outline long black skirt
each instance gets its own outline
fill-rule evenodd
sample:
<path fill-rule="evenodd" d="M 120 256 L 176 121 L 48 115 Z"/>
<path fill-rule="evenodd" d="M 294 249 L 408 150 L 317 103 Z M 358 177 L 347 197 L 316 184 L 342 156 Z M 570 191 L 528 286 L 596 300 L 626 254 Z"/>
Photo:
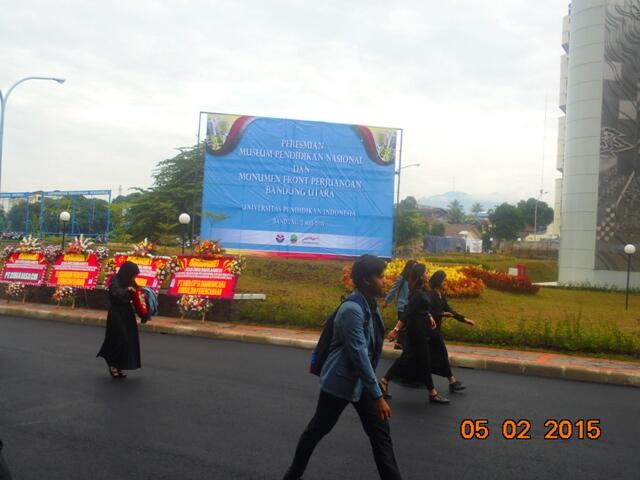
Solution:
<path fill-rule="evenodd" d="M 448 378 L 452 376 L 446 346 L 439 330 L 431 331 L 429 336 L 409 334 L 403 348 L 403 353 L 392 365 L 385 376 L 389 380 L 408 387 L 434 389 L 432 374 Z"/>
<path fill-rule="evenodd" d="M 131 305 L 113 305 L 109 311 L 107 319 L 107 323 L 104 342 L 97 356 L 103 357 L 108 365 L 123 370 L 131 370 L 141 368 L 141 361 L 139 337 L 135 314 Z"/>
<path fill-rule="evenodd" d="M 436 375 L 447 378 L 450 378 L 452 375 L 447 348 L 439 328 L 431 332 L 429 339 L 429 348 L 431 364 L 431 372 Z"/>

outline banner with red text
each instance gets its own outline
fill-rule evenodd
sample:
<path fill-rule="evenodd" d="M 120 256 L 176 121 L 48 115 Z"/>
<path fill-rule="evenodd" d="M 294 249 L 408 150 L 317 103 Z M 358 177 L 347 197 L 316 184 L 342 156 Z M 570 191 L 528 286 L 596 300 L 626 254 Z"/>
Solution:
<path fill-rule="evenodd" d="M 68 254 L 60 255 L 54 264 L 47 284 L 52 287 L 66 286 L 91 290 L 95 289 L 100 271 L 100 263 L 95 254 L 91 253 L 86 258 L 84 254 Z"/>
<path fill-rule="evenodd" d="M 173 275 L 167 294 L 175 296 L 192 295 L 209 298 L 226 299 L 233 299 L 238 278 L 230 269 L 234 261 L 233 257 L 224 257 L 216 259 L 205 259 L 193 257 L 180 257 L 180 270 Z"/>
<path fill-rule="evenodd" d="M 0 274 L 0 282 L 5 283 L 19 283 L 27 285 L 40 285 L 44 283 L 47 267 L 46 259 L 42 253 L 23 253 L 15 252 L 9 255 Z"/>
<path fill-rule="evenodd" d="M 140 268 L 140 273 L 136 278 L 136 282 L 139 287 L 149 287 L 156 291 L 159 289 L 161 283 L 157 276 L 158 270 L 168 262 L 168 258 L 154 257 L 147 257 L 128 255 L 117 255 L 113 258 L 116 264 L 116 273 L 123 264 L 127 261 L 134 263 Z"/>

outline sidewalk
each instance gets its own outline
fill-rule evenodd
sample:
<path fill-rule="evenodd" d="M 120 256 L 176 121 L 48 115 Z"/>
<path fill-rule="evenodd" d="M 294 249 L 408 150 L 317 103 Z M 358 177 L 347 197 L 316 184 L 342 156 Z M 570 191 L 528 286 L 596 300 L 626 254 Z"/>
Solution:
<path fill-rule="evenodd" d="M 451 366 L 527 375 L 640 387 L 640 364 L 611 360 L 572 356 L 552 353 L 506 350 L 494 348 L 456 345 L 448 345 Z M 204 323 L 194 319 L 181 319 L 165 317 L 154 317 L 151 322 L 140 326 L 142 331 L 194 336 L 310 349 L 314 348 L 319 333 L 307 330 L 262 326 L 252 326 L 229 323 L 209 322 Z M 93 325 L 104 325 L 106 321 L 106 311 L 63 307 L 29 303 L 0 304 L 0 315 L 24 317 L 71 323 Z M 400 353 L 393 350 L 391 344 L 385 342 L 384 357 L 394 358 Z"/>

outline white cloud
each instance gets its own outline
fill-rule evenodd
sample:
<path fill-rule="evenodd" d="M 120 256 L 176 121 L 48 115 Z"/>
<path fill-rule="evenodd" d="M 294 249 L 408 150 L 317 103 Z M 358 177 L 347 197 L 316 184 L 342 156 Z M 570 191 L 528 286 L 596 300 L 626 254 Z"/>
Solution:
<path fill-rule="evenodd" d="M 567 8 L 562 2 L 517 0 L 398 1 L 306 2 L 286 1 L 110 1 L 98 3 L 69 0 L 55 3 L 27 0 L 4 7 L 0 23 L 0 86 L 4 91 L 15 79 L 34 74 L 61 76 L 69 80 L 63 86 L 41 82 L 22 85 L 12 95 L 7 112 L 2 190 L 19 190 L 148 186 L 155 163 L 174 154 L 174 148 L 195 143 L 199 110 L 404 127 L 404 161 L 423 164 L 403 178 L 402 195 L 424 196 L 452 189 L 454 177 L 457 189 L 485 195 L 499 190 L 515 198 L 532 195 L 538 190 L 542 157 L 544 98 L 550 96 L 546 138 L 545 189 L 552 191 L 555 157 L 556 98 L 558 89 L 561 22 Z"/>

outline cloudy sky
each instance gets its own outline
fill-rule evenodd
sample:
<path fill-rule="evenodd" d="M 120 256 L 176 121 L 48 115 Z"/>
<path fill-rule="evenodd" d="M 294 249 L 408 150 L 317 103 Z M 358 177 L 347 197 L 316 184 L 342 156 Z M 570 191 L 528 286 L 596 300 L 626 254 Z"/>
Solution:
<path fill-rule="evenodd" d="M 195 145 L 199 111 L 209 111 L 398 127 L 404 128 L 403 164 L 419 162 L 422 166 L 403 171 L 402 195 L 428 196 L 454 190 L 485 196 L 497 193 L 507 201 L 536 195 L 544 171 L 545 200 L 552 204 L 557 131 L 561 23 L 567 9 L 568 0 L 457 0 L 377 1 L 211 0 L 105 1 L 61 0 L 57 2 L 24 0 L 3 3 L 0 19 L 0 88 L 5 93 L 13 82 L 27 75 L 58 76 L 67 80 L 63 86 L 52 82 L 29 82 L 19 86 L 10 97 L 6 115 L 2 191 L 105 188 L 149 187 L 156 162 L 174 156 L 176 147 Z"/>

